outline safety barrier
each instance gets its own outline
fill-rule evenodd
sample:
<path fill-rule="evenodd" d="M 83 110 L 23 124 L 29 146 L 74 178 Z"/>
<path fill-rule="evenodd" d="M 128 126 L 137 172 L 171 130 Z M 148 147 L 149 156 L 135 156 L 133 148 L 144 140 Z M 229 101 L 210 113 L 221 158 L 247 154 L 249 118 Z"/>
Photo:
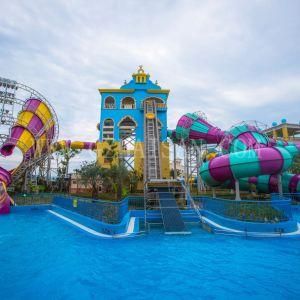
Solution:
<path fill-rule="evenodd" d="M 126 196 L 128 197 L 124 198 L 128 200 L 128 206 L 130 210 L 144 210 L 144 196 Z"/>
<path fill-rule="evenodd" d="M 38 194 L 34 193 L 32 194 L 19 194 L 12 196 L 13 202 L 14 200 L 15 205 L 19 206 L 30 205 L 36 205 L 47 204 L 51 204 L 54 196 L 61 195 L 61 194 L 44 193 L 40 193 Z"/>
<path fill-rule="evenodd" d="M 271 193 L 271 200 L 289 199 L 294 203 L 299 203 L 300 201 L 300 193 L 284 193 L 281 195 L 277 193 L 273 193 L 272 195 Z"/>
<path fill-rule="evenodd" d="M 72 211 L 90 218 L 110 224 L 116 224 L 120 223 L 125 215 L 128 211 L 128 199 L 125 198 L 124 200 L 116 202 L 97 200 L 76 197 L 66 196 L 53 196 L 53 204 L 65 209 Z"/>
<path fill-rule="evenodd" d="M 252 222 L 275 223 L 292 220 L 292 216 L 291 201 L 288 199 L 283 199 L 267 201 L 259 201 L 241 200 L 241 201 L 207 197 L 193 197 L 196 204 L 201 210 L 208 211 L 213 213 L 224 217 L 247 222 Z"/>

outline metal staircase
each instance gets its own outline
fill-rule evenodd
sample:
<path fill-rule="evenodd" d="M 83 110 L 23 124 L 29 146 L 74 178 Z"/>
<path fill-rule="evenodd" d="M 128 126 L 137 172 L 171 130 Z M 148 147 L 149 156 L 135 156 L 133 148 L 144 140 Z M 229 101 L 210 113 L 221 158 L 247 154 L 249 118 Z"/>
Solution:
<path fill-rule="evenodd" d="M 149 99 L 144 102 L 144 180 L 145 186 L 144 190 L 145 220 L 145 229 L 149 228 L 150 224 L 163 224 L 166 234 L 186 234 L 191 233 L 187 231 L 175 198 L 175 194 L 176 186 L 181 186 L 180 182 L 175 180 L 170 184 L 170 180 L 162 179 L 160 149 L 160 139 L 158 127 L 157 113 L 157 109 L 155 100 Z"/>
<path fill-rule="evenodd" d="M 144 151 L 144 181 L 155 179 L 161 179 L 160 153 L 160 141 L 159 137 L 158 124 L 156 114 L 156 104 L 155 100 L 148 100 L 144 102 Z"/>

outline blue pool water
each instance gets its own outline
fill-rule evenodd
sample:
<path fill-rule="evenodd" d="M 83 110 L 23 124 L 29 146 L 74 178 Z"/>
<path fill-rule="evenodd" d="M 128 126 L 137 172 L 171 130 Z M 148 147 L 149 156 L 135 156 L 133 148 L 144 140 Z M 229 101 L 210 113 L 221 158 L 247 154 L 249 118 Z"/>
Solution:
<path fill-rule="evenodd" d="M 208 234 L 197 227 L 190 236 L 167 236 L 157 230 L 148 235 L 134 238 L 118 240 L 106 240 L 95 238 L 60 220 L 45 211 L 37 212 L 16 213 L 0 218 L 0 299 L 162 299 L 189 299 L 193 298 L 214 299 L 244 299 L 248 298 L 263 299 L 300 299 L 300 238 L 256 239 L 249 239 Z"/>

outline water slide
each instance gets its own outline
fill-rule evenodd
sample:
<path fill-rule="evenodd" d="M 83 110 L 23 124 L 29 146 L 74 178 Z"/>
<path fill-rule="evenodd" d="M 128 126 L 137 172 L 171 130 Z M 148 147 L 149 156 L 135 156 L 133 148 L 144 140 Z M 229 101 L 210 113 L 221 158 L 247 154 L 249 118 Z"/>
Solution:
<path fill-rule="evenodd" d="M 11 174 L 7 171 L 4 169 L 0 167 L 0 214 L 4 214 L 9 213 L 10 204 L 11 200 L 7 192 L 6 188 L 11 182 Z"/>
<path fill-rule="evenodd" d="M 21 111 L 19 113 L 16 121 L 10 130 L 10 133 L 8 138 L 0 148 L 0 152 L 2 156 L 7 157 L 13 155 L 15 148 L 19 148 L 23 156 L 22 162 L 14 170 L 7 170 L 0 166 L 0 214 L 9 213 L 11 200 L 7 193 L 7 187 L 11 184 L 13 175 L 20 170 L 31 161 L 36 161 L 43 156 L 52 142 L 55 134 L 55 122 L 50 107 L 42 100 L 34 98 L 29 98 L 24 104 Z"/>
<path fill-rule="evenodd" d="M 249 190 L 251 185 L 255 184 L 258 191 L 270 193 L 278 191 L 278 174 L 282 175 L 282 186 L 284 192 L 300 192 L 300 174 L 290 174 L 286 172 L 290 167 L 294 159 L 300 152 L 300 144 L 290 143 L 284 141 L 271 139 L 264 135 L 257 126 L 245 123 L 233 127 L 228 131 L 223 131 L 207 122 L 206 120 L 196 114 L 186 114 L 179 119 L 176 130 L 169 131 L 169 137 L 175 142 L 188 143 L 201 140 L 209 144 L 218 144 L 222 149 L 223 155 L 218 156 L 204 163 L 199 170 L 200 175 L 207 184 L 213 187 L 219 186 L 232 188 L 234 185 L 234 180 L 239 180 L 241 189 Z"/>
<path fill-rule="evenodd" d="M 12 200 L 7 193 L 7 188 L 12 182 L 13 176 L 18 172 L 24 172 L 31 162 L 37 161 L 48 153 L 67 148 L 94 150 L 95 148 L 95 143 L 73 141 L 60 141 L 55 143 L 56 129 L 57 125 L 53 116 L 54 113 L 48 104 L 40 99 L 30 98 L 24 104 L 21 111 L 19 113 L 16 122 L 12 127 L 8 138 L 1 147 L 0 150 L 1 155 L 5 157 L 12 156 L 14 153 L 15 148 L 20 149 L 23 157 L 22 161 L 17 167 L 12 170 L 7 170 L 0 165 L 0 214 L 9 213 Z"/>
<path fill-rule="evenodd" d="M 69 140 L 62 140 L 57 142 L 52 145 L 52 151 L 57 151 L 63 149 L 69 149 L 88 150 L 95 150 L 96 148 L 96 144 L 95 142 L 91 142 L 73 141 L 73 142 Z"/>

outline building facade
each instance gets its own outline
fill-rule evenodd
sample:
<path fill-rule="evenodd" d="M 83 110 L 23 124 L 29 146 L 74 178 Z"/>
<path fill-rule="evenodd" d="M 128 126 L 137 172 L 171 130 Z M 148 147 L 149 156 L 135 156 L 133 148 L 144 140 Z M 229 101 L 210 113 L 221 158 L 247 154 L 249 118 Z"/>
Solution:
<path fill-rule="evenodd" d="M 160 140 L 161 164 L 162 178 L 169 178 L 170 174 L 169 165 L 169 145 L 167 141 L 167 111 L 169 90 L 161 88 L 157 83 L 153 83 L 150 79 L 150 75 L 145 73 L 141 65 L 137 72 L 133 74 L 129 83 L 125 82 L 120 88 L 114 89 L 110 89 L 100 88 L 99 90 L 101 97 L 101 107 L 99 127 L 99 141 L 97 144 L 97 149 L 98 163 L 103 166 L 108 167 L 110 162 L 103 154 L 103 149 L 109 147 L 110 140 L 118 145 L 119 158 L 123 159 L 127 167 L 139 173 L 143 172 L 144 158 L 144 102 L 148 100 L 155 100 L 156 104 L 158 124 Z"/>
<path fill-rule="evenodd" d="M 92 185 L 90 184 L 85 184 L 80 175 L 76 173 L 72 173 L 70 178 L 69 191 L 70 194 L 81 195 L 86 195 L 84 196 L 91 195 L 92 195 Z M 102 192 L 102 185 L 100 185 L 99 188 L 98 193 Z"/>

